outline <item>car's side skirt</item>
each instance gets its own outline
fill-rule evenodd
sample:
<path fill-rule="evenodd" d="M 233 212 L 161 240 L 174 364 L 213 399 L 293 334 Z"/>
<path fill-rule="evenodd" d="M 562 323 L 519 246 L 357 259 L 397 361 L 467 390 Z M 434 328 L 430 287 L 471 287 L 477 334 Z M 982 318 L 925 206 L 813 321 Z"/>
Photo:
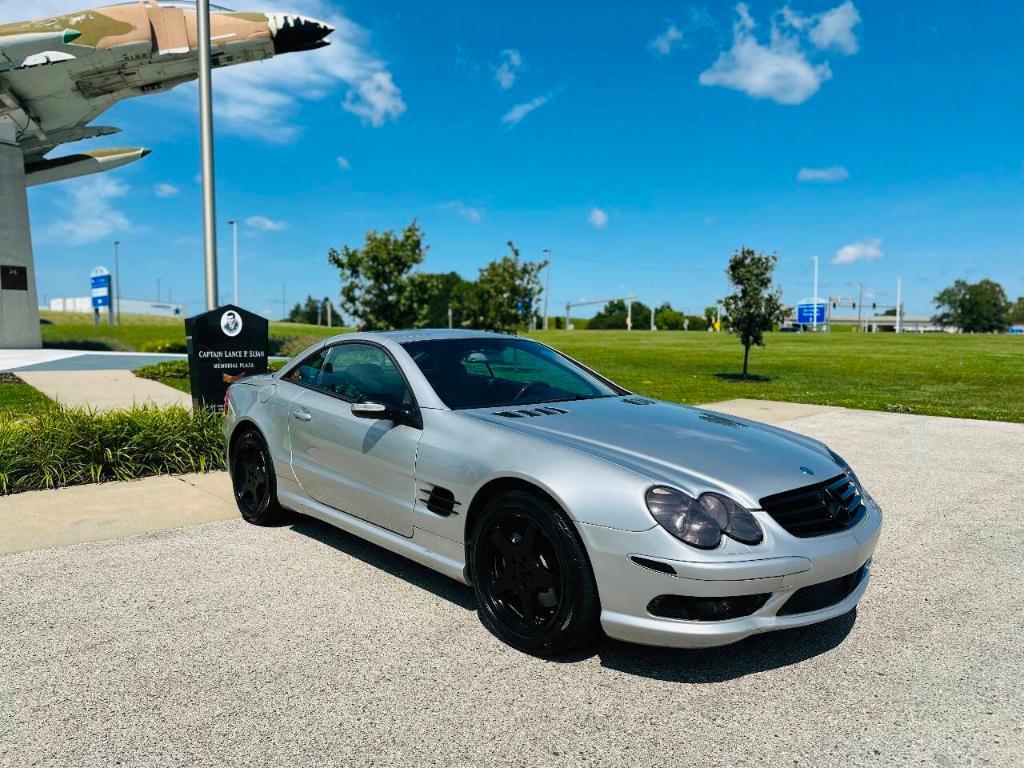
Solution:
<path fill-rule="evenodd" d="M 279 502 L 288 509 L 313 517 L 410 559 L 465 584 L 470 583 L 465 576 L 464 545 L 416 528 L 412 538 L 407 538 L 376 525 L 317 502 L 291 490 L 278 487 Z"/>

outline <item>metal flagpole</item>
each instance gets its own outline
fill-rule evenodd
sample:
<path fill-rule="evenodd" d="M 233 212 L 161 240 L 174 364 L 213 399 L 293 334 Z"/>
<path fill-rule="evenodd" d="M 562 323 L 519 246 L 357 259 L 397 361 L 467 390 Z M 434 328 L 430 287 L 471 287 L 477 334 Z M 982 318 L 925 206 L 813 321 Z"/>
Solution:
<path fill-rule="evenodd" d="M 549 325 L 548 305 L 549 297 L 551 261 L 551 248 L 543 249 L 543 253 L 547 254 L 547 259 L 548 263 L 546 269 L 544 296 L 544 320 L 543 329 L 548 331 Z"/>
<path fill-rule="evenodd" d="M 196 8 L 199 60 L 198 72 L 199 78 L 199 96 L 202 190 L 206 310 L 213 310 L 219 305 L 218 290 L 215 187 L 212 100 L 212 64 L 210 34 L 210 0 L 197 0 Z"/>
<path fill-rule="evenodd" d="M 233 242 L 233 303 L 239 307 L 239 264 L 238 241 L 238 235 L 237 220 L 232 220 L 228 222 L 232 226 Z"/>
<path fill-rule="evenodd" d="M 814 268 L 813 275 L 814 308 L 813 311 L 812 327 L 814 331 L 817 331 L 818 326 L 817 319 L 818 312 L 817 307 L 819 303 L 818 292 L 818 258 L 816 255 L 813 259 Z"/>

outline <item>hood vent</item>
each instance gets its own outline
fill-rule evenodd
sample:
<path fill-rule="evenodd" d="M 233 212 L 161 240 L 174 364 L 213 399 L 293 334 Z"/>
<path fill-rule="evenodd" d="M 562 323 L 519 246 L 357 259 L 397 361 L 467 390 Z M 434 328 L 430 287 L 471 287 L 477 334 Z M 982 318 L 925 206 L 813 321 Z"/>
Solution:
<path fill-rule="evenodd" d="M 529 409 L 508 410 L 497 412 L 493 415 L 501 416 L 507 418 L 521 418 L 553 415 L 566 414 L 570 412 L 561 408 L 549 407 L 546 406 Z"/>
<path fill-rule="evenodd" d="M 638 405 L 642 406 L 655 404 L 655 401 L 654 401 L 640 397 L 627 397 L 622 400 L 622 402 L 634 405 Z"/>

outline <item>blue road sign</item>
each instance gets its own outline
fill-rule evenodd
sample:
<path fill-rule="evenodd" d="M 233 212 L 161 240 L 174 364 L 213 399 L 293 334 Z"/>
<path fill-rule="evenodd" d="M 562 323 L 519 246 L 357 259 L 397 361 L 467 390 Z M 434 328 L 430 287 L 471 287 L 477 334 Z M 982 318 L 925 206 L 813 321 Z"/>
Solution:
<path fill-rule="evenodd" d="M 826 304 L 822 302 L 816 304 L 812 302 L 810 303 L 802 303 L 797 306 L 797 322 L 802 325 L 811 325 L 815 323 L 821 325 L 826 322 Z"/>
<path fill-rule="evenodd" d="M 95 275 L 91 277 L 91 285 L 92 305 L 94 309 L 110 306 L 110 289 L 111 277 L 108 273 L 102 275 Z"/>

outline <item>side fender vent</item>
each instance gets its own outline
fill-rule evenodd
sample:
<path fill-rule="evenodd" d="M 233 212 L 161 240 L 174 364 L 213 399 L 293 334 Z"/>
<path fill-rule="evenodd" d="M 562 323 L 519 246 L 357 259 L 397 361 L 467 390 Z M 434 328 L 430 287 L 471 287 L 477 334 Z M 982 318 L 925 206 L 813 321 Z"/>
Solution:
<path fill-rule="evenodd" d="M 629 404 L 642 406 L 651 405 L 655 404 L 655 401 L 640 397 L 626 397 L 621 401 Z"/>
<path fill-rule="evenodd" d="M 448 489 L 438 486 L 428 486 L 420 489 L 421 494 L 420 501 L 425 504 L 429 511 L 440 516 L 446 517 L 457 513 L 455 508 L 462 505 L 456 501 L 453 492 Z"/>

